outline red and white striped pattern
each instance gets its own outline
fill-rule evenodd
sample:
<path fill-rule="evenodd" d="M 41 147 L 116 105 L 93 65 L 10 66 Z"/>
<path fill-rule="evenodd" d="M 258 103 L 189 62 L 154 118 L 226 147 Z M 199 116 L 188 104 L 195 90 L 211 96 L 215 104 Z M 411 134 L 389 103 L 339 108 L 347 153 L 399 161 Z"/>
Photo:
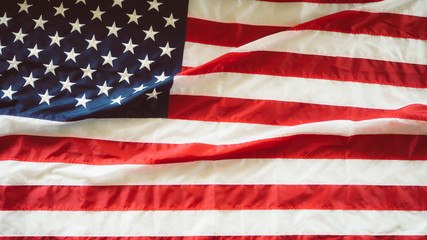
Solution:
<path fill-rule="evenodd" d="M 249 133 L 269 131 L 257 129 L 260 124 L 277 127 L 271 132 L 280 133 L 279 127 L 296 130 L 311 126 L 312 128 L 281 137 L 273 136 L 233 146 L 233 150 L 223 146 L 217 151 L 224 155 L 219 158 L 244 159 L 241 167 L 250 165 L 251 160 L 275 162 L 280 161 L 283 165 L 274 165 L 267 172 L 258 164 L 259 171 L 276 179 L 277 175 L 286 175 L 287 182 L 268 182 L 273 189 L 281 187 L 305 189 L 301 195 L 294 195 L 286 189 L 274 190 L 252 197 L 248 192 L 238 194 L 252 200 L 250 205 L 258 209 L 258 201 L 265 202 L 264 209 L 294 210 L 302 219 L 307 210 L 342 210 L 355 218 L 332 221 L 325 216 L 317 222 L 316 226 L 335 225 L 344 231 L 333 232 L 326 230 L 314 232 L 295 226 L 287 233 L 258 233 L 262 235 L 295 235 L 317 239 L 333 239 L 332 234 L 351 239 L 351 235 L 359 235 L 356 239 L 376 239 L 388 234 L 388 239 L 410 239 L 417 235 L 424 239 L 427 234 L 427 225 L 420 226 L 421 232 L 403 233 L 401 225 L 384 232 L 366 216 L 364 210 L 381 214 L 391 210 L 397 220 L 415 212 L 423 215 L 427 209 L 420 208 L 414 212 L 412 204 L 426 201 L 427 191 L 425 183 L 405 185 L 405 178 L 413 178 L 415 171 L 404 175 L 397 172 L 405 169 L 393 164 L 425 164 L 426 154 L 419 151 L 427 146 L 424 141 L 427 116 L 427 1 L 391 1 L 366 4 L 349 1 L 345 4 L 281 1 L 253 1 L 254 7 L 248 7 L 247 2 L 225 9 L 234 9 L 257 16 L 253 18 L 242 16 L 237 18 L 216 16 L 207 11 L 199 11 L 208 5 L 197 1 L 193 2 L 198 14 L 189 11 L 190 18 L 184 61 L 187 70 L 176 77 L 171 93 L 170 118 L 223 123 L 217 128 L 227 132 L 224 122 L 244 125 Z M 371 174 L 381 161 L 381 168 L 375 176 L 394 176 L 384 182 L 379 182 Z M 361 221 L 380 231 L 353 231 Z M 357 162 L 366 164 L 359 183 L 354 178 L 361 168 L 351 165 Z M 398 198 L 407 203 L 404 208 L 386 206 Z M 220 1 L 207 1 L 212 9 L 224 7 Z M 399 196 L 394 194 L 405 190 L 402 185 L 409 186 L 411 193 Z M 386 186 L 394 189 L 383 196 L 379 189 Z M 272 204 L 261 196 L 265 195 L 273 197 L 278 205 Z M 410 121 L 419 128 L 408 135 Z M 254 178 L 261 179 L 250 184 L 262 184 L 261 178 L 254 169 Z M 279 204 L 286 194 L 293 199 Z M 243 199 L 239 205 L 244 209 L 249 206 Z M 406 125 L 397 131 L 389 132 L 400 124 Z M 325 188 L 328 193 L 316 192 L 315 188 Z M 383 226 L 393 223 L 379 219 Z M 333 168 L 335 172 L 329 172 L 327 178 L 323 173 Z M 292 168 L 297 161 L 301 169 Z M 427 219 L 422 219 L 419 224 L 427 224 Z M 370 126 L 361 132 L 361 125 Z M 381 198 L 384 202 L 372 207 Z M 366 218 L 358 219 L 358 214 L 363 214 Z M 345 200 L 339 198 L 341 194 L 346 195 Z M 305 9 L 296 14 L 295 9 Z M 354 192 L 346 187 L 359 189 Z M 388 169 L 396 172 L 389 174 Z M 335 205 L 337 200 L 342 206 Z"/>
<path fill-rule="evenodd" d="M 65 123 L 0 115 L 0 234 L 6 239 L 53 239 L 188 240 L 320 240 L 426 240 L 427 230 L 427 2 L 423 0 L 404 1 L 400 0 L 309 0 L 299 1 L 277 0 L 190 0 L 187 39 L 183 60 L 186 70 L 176 77 L 171 93 L 169 119 L 119 119 L 87 120 Z"/>
<path fill-rule="evenodd" d="M 387 1 L 368 4 L 352 3 L 352 8 L 346 4 L 315 4 L 316 1 L 293 2 L 283 1 L 254 1 L 253 15 L 260 9 L 268 9 L 269 13 L 289 8 L 304 9 L 300 15 L 301 20 L 309 22 L 290 22 L 285 14 L 273 14 L 255 19 L 242 17 L 244 24 L 258 24 L 250 27 L 240 26 L 240 22 L 229 23 L 230 17 L 225 19 L 207 14 L 198 16 L 203 20 L 215 21 L 234 29 L 236 33 L 252 35 L 252 32 L 259 33 L 252 42 L 227 43 L 227 36 L 232 39 L 241 38 L 223 33 L 218 37 L 213 36 L 213 23 L 209 23 L 205 34 L 197 35 L 197 29 L 205 29 L 201 22 L 193 29 L 190 21 L 185 51 L 190 55 L 184 57 L 184 64 L 189 69 L 177 76 L 172 92 L 170 117 L 181 119 L 271 124 L 276 125 L 295 125 L 322 121 L 343 120 L 361 121 L 382 118 L 398 118 L 418 120 L 426 120 L 427 88 L 426 80 L 427 64 L 427 10 L 425 1 Z M 193 68 L 192 58 L 201 54 L 209 60 L 204 65 Z M 270 24 L 278 28 L 278 22 L 282 22 L 287 30 L 279 29 L 264 32 L 256 30 Z M 240 7 L 244 13 L 251 12 L 242 6 L 247 6 L 245 1 Z M 207 6 L 195 0 L 197 9 Z M 310 21 L 309 16 L 324 17 Z M 338 12 L 343 7 L 351 10 Z M 223 52 L 216 50 L 219 44 Z M 320 6 L 319 12 L 311 13 Z M 269 19 L 277 16 L 282 19 Z M 223 54 L 218 59 L 216 54 Z M 218 41 L 208 39 L 223 39 Z"/>
<path fill-rule="evenodd" d="M 290 28 L 308 21 L 338 12 L 360 6 L 367 3 L 382 1 L 380 0 L 318 1 L 314 0 L 302 1 L 281 1 L 247 0 L 243 1 L 227 0 L 190 0 L 189 6 L 187 30 L 187 40 L 184 53 L 183 65 L 188 68 L 195 67 L 214 59 L 238 47 L 264 37 Z"/>

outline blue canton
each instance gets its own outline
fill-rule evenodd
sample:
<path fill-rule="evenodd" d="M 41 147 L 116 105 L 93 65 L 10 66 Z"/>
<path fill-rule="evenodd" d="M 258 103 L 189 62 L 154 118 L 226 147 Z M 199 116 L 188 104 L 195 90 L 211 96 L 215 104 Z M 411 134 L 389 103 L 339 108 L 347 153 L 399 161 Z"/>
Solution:
<path fill-rule="evenodd" d="M 17 1 L 5 1 L 0 9 L 0 114 L 60 121 L 66 121 L 90 118 L 100 118 L 167 117 L 169 91 L 174 75 L 180 71 L 184 44 L 188 0 L 70 0 L 66 1 L 56 0 L 19 0 Z"/>

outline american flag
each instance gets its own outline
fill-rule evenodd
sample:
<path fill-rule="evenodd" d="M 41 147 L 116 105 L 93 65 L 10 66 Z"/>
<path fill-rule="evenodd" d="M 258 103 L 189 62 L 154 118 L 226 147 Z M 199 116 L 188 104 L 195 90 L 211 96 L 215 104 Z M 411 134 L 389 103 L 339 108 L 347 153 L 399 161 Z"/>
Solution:
<path fill-rule="evenodd" d="M 165 0 L 19 0 L 3 3 L 0 12 L 0 234 L 5 239 L 76 239 L 247 240 L 426 240 L 427 234 L 427 1 L 423 0 Z"/>

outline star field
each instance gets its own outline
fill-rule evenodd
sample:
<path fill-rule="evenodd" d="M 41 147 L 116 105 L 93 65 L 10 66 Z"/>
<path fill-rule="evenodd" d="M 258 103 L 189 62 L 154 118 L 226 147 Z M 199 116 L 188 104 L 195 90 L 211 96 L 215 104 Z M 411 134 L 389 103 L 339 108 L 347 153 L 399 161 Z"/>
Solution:
<path fill-rule="evenodd" d="M 63 121 L 91 118 L 122 117 L 167 117 L 168 92 L 175 74 L 180 72 L 185 35 L 187 1 L 179 0 L 170 1 L 162 0 L 145 1 L 129 0 L 78 0 L 72 1 L 50 0 L 20 0 L 4 2 L 0 11 L 0 114 L 5 114 Z"/>

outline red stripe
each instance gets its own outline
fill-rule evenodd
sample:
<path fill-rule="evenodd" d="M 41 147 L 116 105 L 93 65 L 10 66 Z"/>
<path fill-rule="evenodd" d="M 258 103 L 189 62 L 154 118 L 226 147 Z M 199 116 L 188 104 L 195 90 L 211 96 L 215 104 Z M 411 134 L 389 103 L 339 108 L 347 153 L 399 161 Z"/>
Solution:
<path fill-rule="evenodd" d="M 423 17 L 388 13 L 372 13 L 356 11 L 344 11 L 295 26 L 291 30 L 313 30 L 332 31 L 348 33 L 377 35 L 404 38 L 409 38 L 427 40 L 427 18 Z M 188 18 L 187 23 L 187 41 L 205 44 L 233 47 L 238 47 L 266 36 L 289 29 L 289 27 L 277 26 L 264 26 L 233 23 L 224 23 L 194 18 Z"/>
<path fill-rule="evenodd" d="M 422 88 L 426 88 L 427 65 L 422 65 L 366 59 L 302 54 L 283 52 L 257 51 L 253 52 L 229 53 L 202 66 L 180 73 L 180 75 L 196 75 L 217 72 L 228 72 L 282 76 L 333 80 L 380 84 L 399 86 Z"/>
<path fill-rule="evenodd" d="M 182 72 L 188 71 L 189 70 L 193 68 L 194 67 L 182 66 L 181 71 Z"/>
<path fill-rule="evenodd" d="M 0 138 L 0 160 L 14 160 L 36 162 L 59 162 L 100 165 L 105 164 L 152 164 L 185 162 L 203 160 L 213 160 L 251 158 L 295 158 L 360 159 L 411 160 L 427 160 L 427 135 L 357 135 L 348 137 L 331 135 L 311 135 L 307 134 L 278 138 L 266 139 L 238 144 L 224 145 L 213 145 L 197 143 L 185 144 L 171 144 L 135 143 L 73 138 L 63 138 L 32 136 L 6 136 Z"/>
<path fill-rule="evenodd" d="M 284 236 L 188 236 L 178 237 L 180 236 L 166 237 L 145 236 L 137 237 L 0 237 L 1 240 L 426 240 L 427 238 L 426 236 L 408 236 L 404 235 L 394 236 L 386 236 L 348 235 L 288 235 Z"/>
<path fill-rule="evenodd" d="M 258 39 L 275 33 L 289 29 L 289 27 L 271 26 L 258 26 L 245 24 L 231 23 L 224 23 L 192 18 L 191 17 L 187 19 L 187 32 L 186 41 L 206 44 L 233 47 L 237 47 Z"/>
<path fill-rule="evenodd" d="M 344 11 L 298 25 L 291 30 L 318 30 L 342 32 L 346 33 L 378 35 L 402 38 L 409 38 L 427 40 L 427 17 L 423 17 L 407 15 L 387 13 L 374 13 L 355 11 Z"/>
<path fill-rule="evenodd" d="M 268 100 L 261 100 L 199 96 L 177 95 L 171 95 L 169 101 L 169 118 L 180 119 L 225 122 L 231 122 L 254 123 L 274 125 L 286 125 L 290 126 L 295 125 L 316 122 L 334 120 L 350 120 L 357 121 L 382 118 L 397 118 L 427 121 L 427 106 L 419 104 L 410 105 L 400 109 L 394 110 L 383 110 L 352 107 L 334 106 L 315 104 L 292 102 L 287 102 Z"/>
<path fill-rule="evenodd" d="M 240 210 L 283 209 L 329 209 L 352 210 L 404 210 L 423 211 L 427 210 L 427 187 L 415 186 L 394 186 L 314 185 L 168 185 L 153 185 L 149 186 L 0 186 L 1 197 L 0 204 L 0 210 L 29 210 L 104 211 L 153 210 Z"/>

